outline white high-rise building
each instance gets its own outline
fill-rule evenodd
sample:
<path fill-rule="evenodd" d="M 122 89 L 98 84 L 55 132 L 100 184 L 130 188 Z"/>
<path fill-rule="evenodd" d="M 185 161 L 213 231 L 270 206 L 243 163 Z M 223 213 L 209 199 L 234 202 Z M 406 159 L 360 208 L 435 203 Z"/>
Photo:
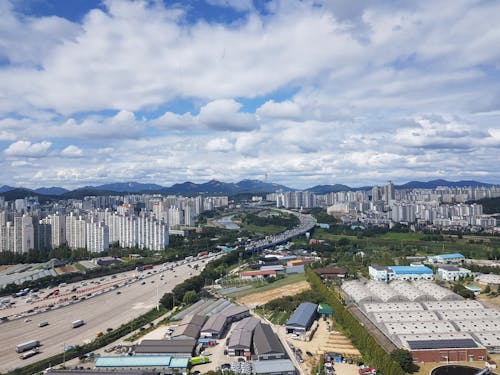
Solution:
<path fill-rule="evenodd" d="M 183 223 L 183 214 L 181 210 L 178 209 L 180 208 L 174 207 L 170 207 L 168 210 L 168 224 L 169 228 L 174 228 L 174 227 Z"/>
<path fill-rule="evenodd" d="M 86 223 L 86 240 L 87 250 L 90 252 L 95 252 L 99 253 L 105 251 L 109 249 L 109 230 L 107 225 L 103 222 L 95 222 L 92 218 L 91 221 Z"/>
<path fill-rule="evenodd" d="M 66 219 L 64 215 L 57 213 L 48 216 L 49 221 L 51 225 L 51 247 L 56 248 L 66 243 Z"/>
<path fill-rule="evenodd" d="M 81 216 L 77 217 L 72 213 L 66 217 L 66 233 L 67 241 L 69 248 L 73 249 L 86 248 L 86 222 Z"/>

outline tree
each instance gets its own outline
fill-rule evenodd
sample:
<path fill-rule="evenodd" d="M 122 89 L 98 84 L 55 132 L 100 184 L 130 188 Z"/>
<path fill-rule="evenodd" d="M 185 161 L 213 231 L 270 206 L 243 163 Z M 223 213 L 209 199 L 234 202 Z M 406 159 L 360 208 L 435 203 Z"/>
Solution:
<path fill-rule="evenodd" d="M 159 301 L 161 305 L 162 305 L 169 310 L 170 310 L 173 308 L 174 304 L 174 294 L 172 293 L 165 293 Z"/>
<path fill-rule="evenodd" d="M 416 366 L 413 361 L 413 358 L 410 352 L 406 350 L 402 349 L 397 349 L 393 351 L 390 355 L 393 360 L 398 363 L 403 370 L 408 373 L 411 373 L 416 371 Z"/>
<path fill-rule="evenodd" d="M 190 290 L 186 292 L 185 293 L 183 299 L 183 303 L 187 305 L 189 305 L 196 302 L 198 300 L 198 296 L 195 290 Z"/>
<path fill-rule="evenodd" d="M 489 283 L 485 288 L 483 292 L 483 293 L 488 294 L 491 292 L 491 287 L 490 289 Z"/>

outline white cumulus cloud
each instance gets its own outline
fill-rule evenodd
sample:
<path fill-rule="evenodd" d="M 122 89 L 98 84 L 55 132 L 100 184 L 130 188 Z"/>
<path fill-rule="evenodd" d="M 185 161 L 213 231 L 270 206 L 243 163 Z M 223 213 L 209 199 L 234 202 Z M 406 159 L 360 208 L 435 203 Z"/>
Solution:
<path fill-rule="evenodd" d="M 26 157 L 32 157 L 37 158 L 42 157 L 47 155 L 52 144 L 51 142 L 47 141 L 43 141 L 39 143 L 32 143 L 29 141 L 21 140 L 11 144 L 4 152 L 7 156 Z"/>

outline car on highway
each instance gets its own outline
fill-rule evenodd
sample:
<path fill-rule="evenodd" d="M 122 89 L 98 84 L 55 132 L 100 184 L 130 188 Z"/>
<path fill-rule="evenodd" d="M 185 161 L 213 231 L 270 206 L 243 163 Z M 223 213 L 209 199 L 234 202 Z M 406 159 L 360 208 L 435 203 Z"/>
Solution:
<path fill-rule="evenodd" d="M 116 294 L 119 295 L 121 294 L 121 291 L 117 291 Z"/>
<path fill-rule="evenodd" d="M 144 280 L 141 284 L 141 285 L 145 285 L 146 283 Z"/>
<path fill-rule="evenodd" d="M 50 324 L 46 321 L 39 323 L 38 327 L 39 326 L 40 327 L 44 327 L 49 325 Z"/>
<path fill-rule="evenodd" d="M 28 318 L 23 321 L 26 323 L 31 322 L 31 320 L 32 319 Z"/>

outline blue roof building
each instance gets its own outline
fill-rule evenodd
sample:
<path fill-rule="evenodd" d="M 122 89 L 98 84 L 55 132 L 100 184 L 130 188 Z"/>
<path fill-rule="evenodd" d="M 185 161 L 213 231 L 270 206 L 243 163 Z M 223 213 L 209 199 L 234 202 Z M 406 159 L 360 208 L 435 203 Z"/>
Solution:
<path fill-rule="evenodd" d="M 428 259 L 432 262 L 449 264 L 452 263 L 463 263 L 465 259 L 465 258 L 462 254 L 458 253 L 453 253 L 449 254 L 442 254 L 431 257 Z"/>
<path fill-rule="evenodd" d="M 312 323 L 316 318 L 318 305 L 310 302 L 304 302 L 299 305 L 290 318 L 286 323 L 286 327 L 287 333 L 303 333 L 307 331 L 310 327 Z"/>
<path fill-rule="evenodd" d="M 399 266 L 384 266 L 384 267 L 373 265 L 369 267 L 369 273 L 371 278 L 375 280 L 381 281 L 402 280 L 418 280 L 423 279 L 428 280 L 432 280 L 434 276 L 433 274 L 433 270 L 423 265 Z"/>
<path fill-rule="evenodd" d="M 423 266 L 392 266 L 388 267 L 397 275 L 401 275 L 422 274 L 433 274 L 433 270 L 428 267 L 421 265 Z"/>

